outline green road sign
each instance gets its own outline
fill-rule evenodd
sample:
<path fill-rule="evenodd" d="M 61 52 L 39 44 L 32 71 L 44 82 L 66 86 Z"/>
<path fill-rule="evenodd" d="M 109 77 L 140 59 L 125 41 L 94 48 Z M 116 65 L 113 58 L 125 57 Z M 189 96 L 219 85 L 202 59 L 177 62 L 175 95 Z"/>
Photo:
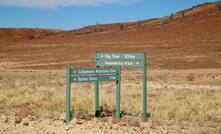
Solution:
<path fill-rule="evenodd" d="M 117 73 L 117 69 L 115 68 L 77 68 L 75 69 L 71 69 L 71 75 L 88 75 L 103 74 L 115 74 Z"/>
<path fill-rule="evenodd" d="M 146 63 L 147 65 L 146 53 L 127 54 L 106 53 L 105 53 L 96 53 L 96 66 L 110 66 L 129 67 L 141 67 L 143 70 L 143 94 L 142 98 L 143 102 L 143 120 L 146 121 L 147 119 L 148 114 L 147 113 L 147 75 L 147 71 L 146 73 L 147 68 Z M 119 118 L 120 118 L 120 88 L 118 88 L 116 94 L 116 101 L 117 105 L 116 110 L 116 117 Z M 120 87 L 120 82 L 119 85 Z"/>
<path fill-rule="evenodd" d="M 107 53 L 96 53 L 96 59 L 99 60 L 103 60 L 101 59 L 109 60 L 107 59 L 112 60 L 116 59 L 119 60 L 143 60 L 144 58 L 144 54 L 121 54 Z"/>
<path fill-rule="evenodd" d="M 121 84 L 121 67 L 141 67 L 143 70 L 143 93 L 142 97 L 143 103 L 143 117 L 144 121 L 146 121 L 148 116 L 147 110 L 148 106 L 147 101 L 147 68 L 146 63 L 147 65 L 146 53 L 125 54 L 109 53 L 96 53 L 96 57 L 95 58 L 96 62 L 96 66 L 97 68 L 74 68 L 67 67 L 66 72 L 66 124 L 70 123 L 71 117 L 71 110 L 70 106 L 71 95 L 70 97 L 71 91 L 71 83 L 90 82 L 95 82 L 95 114 L 97 117 L 100 115 L 99 100 L 99 81 L 116 81 L 116 111 L 115 115 L 117 119 L 120 119 L 120 98 L 121 90 L 120 86 Z M 114 66 L 114 68 L 99 68 L 101 66 Z"/>
<path fill-rule="evenodd" d="M 131 60 L 119 61 L 113 61 L 115 60 L 111 61 L 107 60 L 106 61 L 102 60 L 97 60 L 96 63 L 97 66 L 121 66 L 136 67 L 143 67 L 143 61 L 131 61 L 133 60 L 129 61 Z"/>
<path fill-rule="evenodd" d="M 112 68 L 74 68 L 67 67 L 66 72 L 66 124 L 68 124 L 70 122 L 71 118 L 70 104 L 71 96 L 70 97 L 71 91 L 71 83 L 90 82 L 94 82 L 96 83 L 95 90 L 95 115 L 98 116 L 100 115 L 99 104 L 99 81 L 116 81 L 116 89 L 119 93 L 120 87 L 120 67 Z M 120 96 L 116 97 L 119 98 L 119 97 Z M 117 111 L 119 111 L 118 109 Z"/>
<path fill-rule="evenodd" d="M 74 83 L 83 82 L 89 82 L 104 81 L 116 81 L 118 78 L 118 76 L 114 75 L 100 75 L 96 76 L 71 76 L 71 82 L 76 82 Z"/>

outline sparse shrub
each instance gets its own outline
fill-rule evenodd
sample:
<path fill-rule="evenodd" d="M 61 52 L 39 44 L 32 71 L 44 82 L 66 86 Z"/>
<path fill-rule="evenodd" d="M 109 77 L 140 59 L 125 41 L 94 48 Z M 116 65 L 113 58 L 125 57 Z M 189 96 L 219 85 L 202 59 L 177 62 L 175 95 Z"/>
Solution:
<path fill-rule="evenodd" d="M 119 23 L 117 23 L 116 26 L 118 30 L 124 30 L 124 25 Z"/>
<path fill-rule="evenodd" d="M 168 18 L 169 20 L 173 20 L 174 14 L 175 13 L 171 13 L 169 17 Z"/>
<path fill-rule="evenodd" d="M 160 81 L 158 80 L 165 82 L 166 82 L 168 78 L 166 77 L 168 76 L 162 75 L 157 75 L 157 80 Z"/>
<path fill-rule="evenodd" d="M 148 78 L 149 81 L 154 81 L 154 78 L 151 74 Z"/>
<path fill-rule="evenodd" d="M 195 77 L 196 76 L 192 73 L 186 76 L 186 81 L 194 81 Z"/>
<path fill-rule="evenodd" d="M 58 80 L 57 85 L 61 87 L 65 85 L 65 83 L 60 81 L 59 82 Z"/>
<path fill-rule="evenodd" d="M 115 111 L 115 103 L 113 98 L 112 97 L 108 97 L 111 95 L 107 96 L 102 95 L 101 102 L 101 107 L 103 107 L 104 111 L 113 111 L 111 112 Z M 113 92 L 111 96 L 114 94 Z"/>
<path fill-rule="evenodd" d="M 183 16 L 184 18 L 185 13 L 184 15 L 184 11 L 181 11 L 182 18 Z"/>

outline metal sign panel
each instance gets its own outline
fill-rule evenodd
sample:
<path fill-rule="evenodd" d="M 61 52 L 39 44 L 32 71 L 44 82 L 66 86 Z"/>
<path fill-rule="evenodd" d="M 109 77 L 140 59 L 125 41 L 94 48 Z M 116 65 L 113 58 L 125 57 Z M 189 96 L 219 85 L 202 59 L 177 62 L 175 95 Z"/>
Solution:
<path fill-rule="evenodd" d="M 124 61 L 109 61 L 97 60 L 96 63 L 97 66 L 121 66 L 136 67 L 143 67 L 143 62 L 141 61 L 132 61 L 128 60 Z"/>
<path fill-rule="evenodd" d="M 106 60 L 115 60 L 113 59 L 120 60 L 144 60 L 144 54 L 121 54 L 107 53 L 96 53 L 96 59 L 99 60 L 105 59 Z"/>
<path fill-rule="evenodd" d="M 104 81 L 116 81 L 118 78 L 118 76 L 114 75 L 101 75 L 97 76 L 71 76 L 71 82 L 76 82 L 74 83 L 83 82 L 89 82 Z"/>
<path fill-rule="evenodd" d="M 71 75 L 91 75 L 95 74 L 93 75 L 98 74 L 115 74 L 117 73 L 117 69 L 113 68 L 107 68 L 109 69 L 101 68 L 81 68 L 77 69 L 71 69 Z"/>

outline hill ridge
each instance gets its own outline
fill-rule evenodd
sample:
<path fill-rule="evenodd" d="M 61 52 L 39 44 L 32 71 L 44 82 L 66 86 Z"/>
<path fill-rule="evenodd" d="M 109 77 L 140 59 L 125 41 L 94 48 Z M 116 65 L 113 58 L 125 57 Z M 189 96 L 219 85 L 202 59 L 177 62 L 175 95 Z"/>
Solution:
<path fill-rule="evenodd" d="M 134 22 L 127 22 L 117 23 L 105 24 L 101 24 L 86 26 L 82 28 L 66 31 L 53 29 L 31 28 L 0 28 L 0 40 L 1 42 L 8 41 L 12 41 L 19 42 L 37 40 L 43 40 L 49 38 L 53 38 L 54 36 L 57 38 L 64 38 L 67 36 L 74 36 L 101 33 L 119 31 L 127 31 L 142 30 L 146 30 L 155 29 L 163 27 L 163 25 L 172 23 L 190 16 L 198 15 L 203 12 L 204 15 L 214 13 L 221 10 L 221 2 L 208 2 L 206 3 L 200 4 L 187 9 L 182 10 L 170 15 L 171 16 L 167 16 L 160 18 L 155 18 Z"/>

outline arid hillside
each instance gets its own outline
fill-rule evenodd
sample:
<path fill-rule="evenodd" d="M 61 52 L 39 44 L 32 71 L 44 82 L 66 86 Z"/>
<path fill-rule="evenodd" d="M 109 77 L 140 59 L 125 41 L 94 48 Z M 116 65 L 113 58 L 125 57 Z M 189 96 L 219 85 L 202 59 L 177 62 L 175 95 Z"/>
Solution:
<path fill-rule="evenodd" d="M 214 3 L 206 3 L 195 6 L 189 9 L 183 10 L 166 17 L 136 22 L 108 24 L 101 24 L 90 26 L 80 29 L 68 31 L 33 29 L 0 29 L 0 48 L 0 57 L 1 67 L 8 69 L 50 69 L 48 68 L 60 69 L 64 68 L 68 64 L 75 66 L 95 66 L 93 61 L 95 52 L 148 52 L 149 68 L 154 69 L 183 69 L 206 68 L 221 68 L 221 2 L 216 2 Z"/>

